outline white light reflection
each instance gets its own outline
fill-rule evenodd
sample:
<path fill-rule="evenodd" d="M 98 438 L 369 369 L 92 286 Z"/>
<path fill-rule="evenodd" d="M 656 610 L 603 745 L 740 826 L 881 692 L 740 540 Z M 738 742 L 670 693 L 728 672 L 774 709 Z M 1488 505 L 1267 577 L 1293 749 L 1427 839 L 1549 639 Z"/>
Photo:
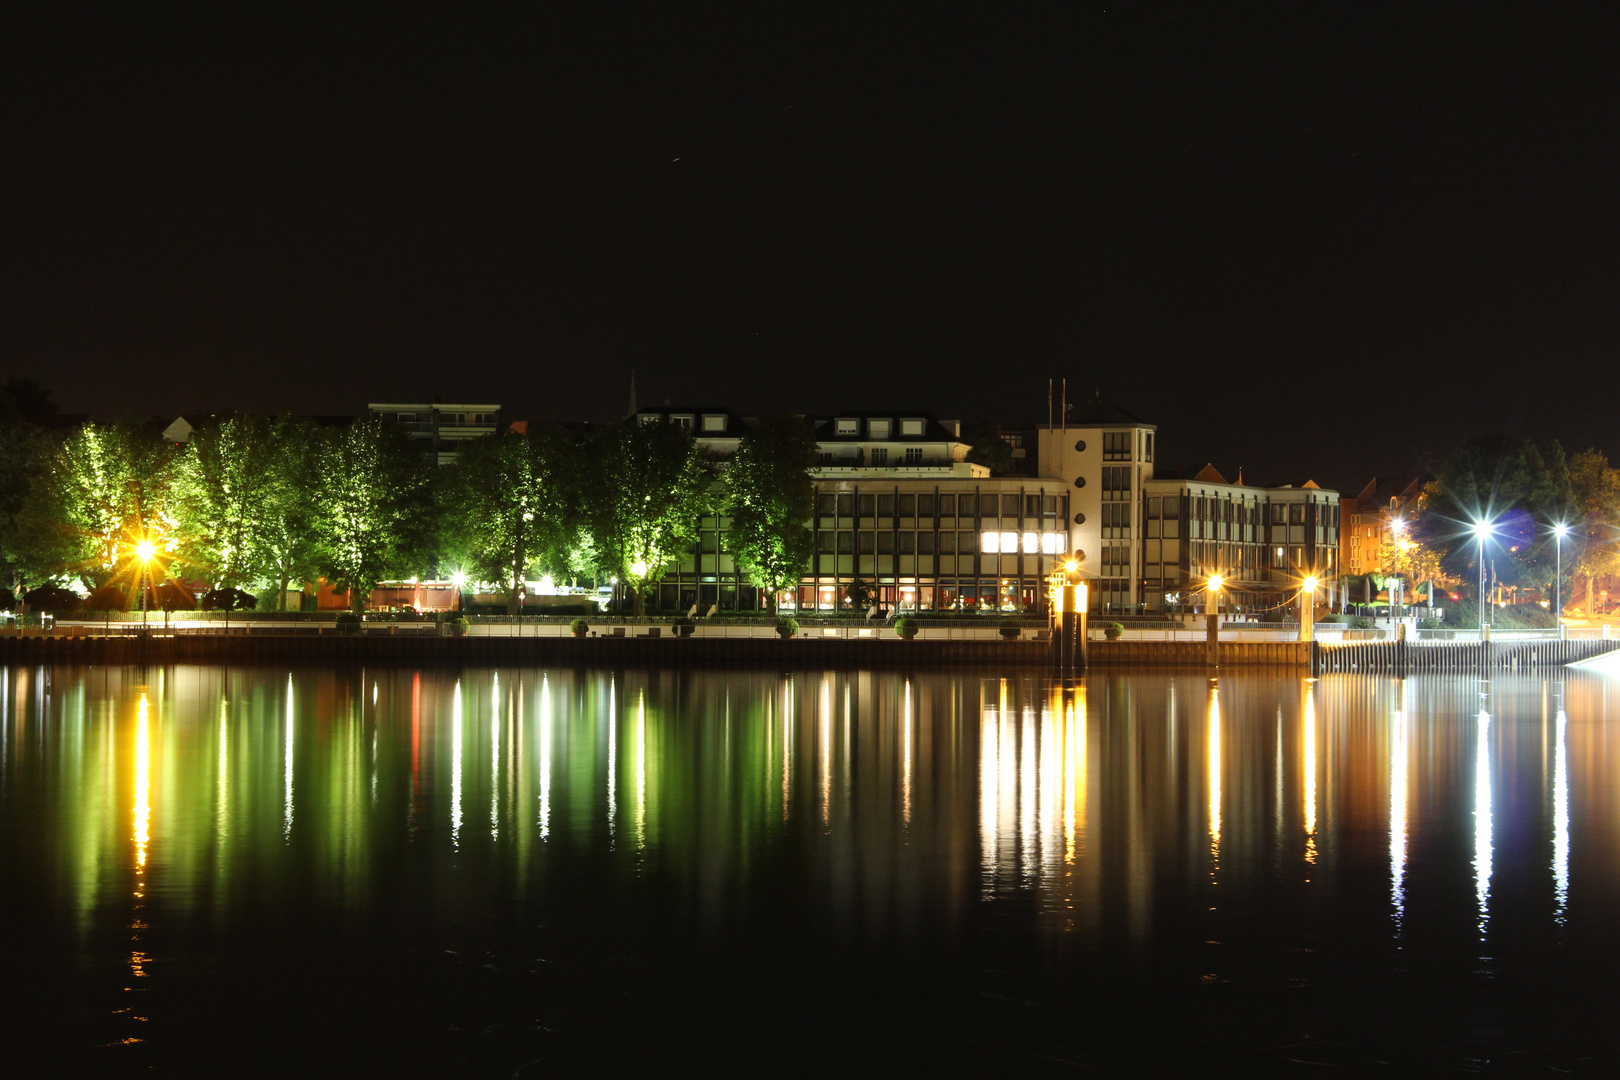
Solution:
<path fill-rule="evenodd" d="M 499 676 L 497 671 L 493 676 L 491 702 L 491 740 L 492 746 L 491 773 L 490 812 L 491 838 L 498 841 L 499 835 L 499 819 L 498 814 L 500 747 L 500 699 Z"/>
<path fill-rule="evenodd" d="M 1569 799 L 1568 758 L 1566 738 L 1567 717 L 1561 703 L 1557 713 L 1554 800 L 1554 848 L 1552 870 L 1555 887 L 1555 921 L 1561 926 L 1566 924 L 1569 888 Z"/>
<path fill-rule="evenodd" d="M 289 672 L 286 695 L 284 726 L 284 842 L 290 842 L 290 833 L 294 817 L 294 796 L 293 791 L 294 777 L 295 712 L 293 678 Z"/>
<path fill-rule="evenodd" d="M 540 743 L 539 817 L 538 822 L 540 839 L 545 840 L 549 838 L 549 830 L 551 774 L 552 710 L 548 676 L 543 675 L 542 682 L 539 731 L 538 735 Z"/>
<path fill-rule="evenodd" d="M 979 779 L 981 815 L 980 824 L 984 888 L 987 896 L 992 892 L 997 867 L 1000 845 L 999 820 L 1002 800 L 1001 779 L 999 710 L 993 704 L 981 709 L 980 733 L 981 737 Z"/>
<path fill-rule="evenodd" d="M 1391 897 L 1396 933 L 1400 932 L 1403 926 L 1405 900 L 1404 879 L 1408 850 L 1408 756 L 1408 714 L 1406 698 L 1407 684 L 1403 679 L 1399 685 L 1397 706 L 1392 717 L 1392 736 L 1389 760 L 1389 789 L 1390 793 L 1389 830 L 1391 880 Z"/>
<path fill-rule="evenodd" d="M 1490 715 L 1482 708 L 1478 715 L 1478 728 L 1476 753 L 1475 830 L 1475 854 L 1474 863 L 1479 935 L 1484 939 L 1489 916 L 1489 895 L 1492 870 L 1492 800 L 1488 740 Z"/>
<path fill-rule="evenodd" d="M 607 807 L 610 849 L 615 838 L 617 801 L 616 776 L 617 755 L 616 722 L 617 717 L 616 684 L 610 681 L 609 690 L 608 731 L 608 748 Z"/>
<path fill-rule="evenodd" d="M 454 691 L 452 713 L 452 781 L 451 790 L 452 800 L 451 811 L 452 843 L 454 848 L 459 849 L 459 836 L 462 820 L 461 795 L 462 791 L 462 695 L 460 682 L 458 679 Z"/>

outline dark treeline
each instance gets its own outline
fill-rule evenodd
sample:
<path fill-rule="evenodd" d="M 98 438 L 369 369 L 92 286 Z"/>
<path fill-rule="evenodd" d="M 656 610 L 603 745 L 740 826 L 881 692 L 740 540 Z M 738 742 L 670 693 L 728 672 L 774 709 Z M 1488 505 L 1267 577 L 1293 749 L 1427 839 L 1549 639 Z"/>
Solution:
<path fill-rule="evenodd" d="M 0 568 L 7 576 L 6 600 L 86 592 L 85 606 L 122 609 L 137 605 L 142 581 L 203 580 L 214 589 L 271 593 L 277 606 L 290 586 L 324 578 L 360 608 L 377 583 L 410 577 L 447 578 L 457 572 L 504 594 L 515 612 L 524 581 L 543 574 L 572 583 L 617 578 L 638 614 L 643 590 L 693 541 L 699 515 L 718 509 L 733 516 L 732 551 L 758 587 L 772 595 L 796 581 L 809 560 L 815 442 L 812 430 L 799 418 L 760 421 L 728 463 L 707 459 L 687 430 L 665 422 L 600 426 L 572 432 L 504 433 L 463 444 L 456 465 L 435 468 L 403 429 L 381 417 L 331 427 L 294 417 L 235 416 L 206 420 L 181 444 L 169 443 L 153 423 L 61 424 L 49 394 L 32 382 L 12 379 L 0 392 Z"/>

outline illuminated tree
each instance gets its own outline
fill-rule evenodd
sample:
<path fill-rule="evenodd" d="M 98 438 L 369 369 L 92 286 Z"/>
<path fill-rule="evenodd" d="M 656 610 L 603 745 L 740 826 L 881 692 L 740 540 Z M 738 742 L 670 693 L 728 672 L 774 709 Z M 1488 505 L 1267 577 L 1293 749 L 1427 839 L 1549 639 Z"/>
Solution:
<path fill-rule="evenodd" d="M 189 541 L 188 561 L 218 589 L 234 589 L 265 577 L 272 570 L 274 553 L 266 530 L 278 484 L 290 479 L 276 460 L 280 444 L 273 434 L 274 422 L 266 417 L 238 416 L 195 429 L 189 440 L 177 474 L 176 497 L 178 515 Z"/>
<path fill-rule="evenodd" d="M 642 615 L 644 585 L 658 578 L 683 545 L 695 537 L 698 517 L 709 507 L 710 470 L 688 430 L 662 420 L 654 423 L 629 423 L 600 431 L 587 443 L 587 474 L 591 485 L 587 512 L 591 533 L 607 565 L 612 567 L 632 595 L 635 615 Z"/>
<path fill-rule="evenodd" d="M 0 574 L 14 600 L 45 579 L 32 558 L 35 546 L 30 535 L 34 527 L 25 516 L 31 493 L 45 477 L 59 440 L 51 427 L 57 410 L 47 391 L 31 380 L 10 379 L 0 390 Z"/>
<path fill-rule="evenodd" d="M 572 505 L 565 478 L 571 466 L 571 446 L 543 435 L 508 433 L 463 443 L 454 467 L 445 469 L 446 478 L 440 492 L 446 552 L 474 580 L 497 583 L 506 594 L 508 615 L 516 614 L 531 567 L 549 557 L 555 561 L 566 548 Z"/>
<path fill-rule="evenodd" d="M 420 452 L 401 428 L 383 418 L 371 418 L 327 434 L 320 451 L 315 501 L 319 539 L 316 564 L 335 589 L 347 590 L 352 611 L 362 612 L 370 592 L 379 582 L 403 573 L 423 559 L 422 539 L 429 521 L 428 487 L 430 474 Z"/>
<path fill-rule="evenodd" d="M 1605 455 L 1593 448 L 1572 456 L 1569 467 L 1574 510 L 1568 521 L 1571 531 L 1565 542 L 1564 563 L 1567 574 L 1584 578 L 1587 603 L 1590 608 L 1594 579 L 1620 573 L 1620 475 L 1620 471 L 1610 466 Z"/>
<path fill-rule="evenodd" d="M 814 484 L 810 474 L 817 462 L 817 444 L 813 429 L 797 416 L 763 420 L 744 436 L 736 452 L 723 467 L 725 489 L 732 523 L 726 542 L 751 581 L 769 597 L 770 611 L 775 611 L 779 592 L 798 583 L 810 561 L 814 537 L 810 523 L 813 512 Z"/>
<path fill-rule="evenodd" d="M 318 573 L 319 538 L 316 527 L 320 460 L 324 444 L 319 431 L 311 422 L 287 416 L 277 420 L 271 429 L 273 482 L 260 526 L 260 539 L 265 552 L 268 579 L 276 585 L 276 610 L 284 609 L 289 583 L 311 581 Z"/>

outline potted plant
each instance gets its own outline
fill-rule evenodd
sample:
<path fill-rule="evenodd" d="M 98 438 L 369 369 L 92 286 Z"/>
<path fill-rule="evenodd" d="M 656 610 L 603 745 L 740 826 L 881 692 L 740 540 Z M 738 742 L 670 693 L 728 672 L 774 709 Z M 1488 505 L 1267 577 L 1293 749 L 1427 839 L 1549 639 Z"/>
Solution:
<path fill-rule="evenodd" d="M 464 617 L 459 617 L 451 621 L 452 635 L 458 637 L 465 636 L 468 632 L 470 625 L 469 621 Z"/>
<path fill-rule="evenodd" d="M 795 636 L 799 629 L 799 622 L 790 616 L 778 619 L 775 630 L 778 636 L 783 639 L 789 639 Z"/>
<path fill-rule="evenodd" d="M 999 628 L 999 633 L 1002 638 L 1012 640 L 1020 638 L 1021 634 L 1021 629 L 1018 625 L 1011 623 L 1003 623 Z"/>
<path fill-rule="evenodd" d="M 1118 640 L 1122 634 L 1124 629 L 1123 625 L 1117 622 L 1111 622 L 1104 625 L 1103 629 L 1106 640 L 1113 641 Z"/>
<path fill-rule="evenodd" d="M 684 638 L 692 636 L 695 629 L 695 622 L 691 618 L 681 617 L 674 620 L 672 625 L 676 635 L 679 637 Z"/>
<path fill-rule="evenodd" d="M 355 612 L 340 612 L 335 618 L 337 632 L 341 634 L 358 634 L 360 630 L 361 617 Z"/>
<path fill-rule="evenodd" d="M 588 632 L 588 622 L 582 617 L 571 620 L 570 627 L 573 637 L 582 638 L 586 636 Z"/>
<path fill-rule="evenodd" d="M 895 624 L 895 631 L 902 639 L 910 640 L 916 637 L 919 628 L 911 617 L 907 616 L 897 620 Z"/>

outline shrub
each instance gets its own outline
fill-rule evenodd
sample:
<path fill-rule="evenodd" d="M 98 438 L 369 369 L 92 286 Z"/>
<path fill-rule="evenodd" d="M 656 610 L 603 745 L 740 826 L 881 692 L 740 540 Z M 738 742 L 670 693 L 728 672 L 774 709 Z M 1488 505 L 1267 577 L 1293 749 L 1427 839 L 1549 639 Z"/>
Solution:
<path fill-rule="evenodd" d="M 1124 628 L 1123 625 L 1117 622 L 1110 622 L 1103 625 L 1105 637 L 1110 640 L 1114 640 L 1121 636 Z"/>
<path fill-rule="evenodd" d="M 1375 628 L 1375 622 L 1371 617 L 1363 616 L 1354 616 L 1351 621 L 1350 625 L 1352 629 L 1371 629 Z"/>
<path fill-rule="evenodd" d="M 785 636 L 790 637 L 795 635 L 799 632 L 800 626 L 799 622 L 793 617 L 784 617 L 778 619 L 776 625 L 779 633 L 785 631 Z"/>
<path fill-rule="evenodd" d="M 581 617 L 573 619 L 570 624 L 571 631 L 576 635 L 582 636 L 588 632 L 589 626 L 587 620 Z"/>
<path fill-rule="evenodd" d="M 917 624 L 913 618 L 908 615 L 897 620 L 894 625 L 895 630 L 898 635 L 904 638 L 914 637 L 918 630 Z"/>

